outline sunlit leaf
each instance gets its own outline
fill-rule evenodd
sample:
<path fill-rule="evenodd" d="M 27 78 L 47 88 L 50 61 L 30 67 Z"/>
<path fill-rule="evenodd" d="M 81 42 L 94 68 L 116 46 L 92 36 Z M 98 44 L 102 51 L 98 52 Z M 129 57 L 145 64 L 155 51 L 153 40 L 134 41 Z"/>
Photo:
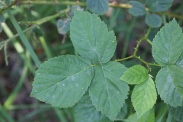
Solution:
<path fill-rule="evenodd" d="M 121 78 L 121 79 L 129 84 L 139 84 L 143 82 L 148 79 L 148 73 L 147 69 L 140 65 L 136 65 L 132 67 L 128 69 L 127 69 Z"/>
<path fill-rule="evenodd" d="M 153 81 L 151 77 L 149 75 L 149 78 L 144 82 L 135 86 L 133 91 L 132 92 L 132 103 L 137 114 L 138 118 L 139 118 L 154 106 L 155 102 L 156 104 L 157 95 L 154 82 Z"/>

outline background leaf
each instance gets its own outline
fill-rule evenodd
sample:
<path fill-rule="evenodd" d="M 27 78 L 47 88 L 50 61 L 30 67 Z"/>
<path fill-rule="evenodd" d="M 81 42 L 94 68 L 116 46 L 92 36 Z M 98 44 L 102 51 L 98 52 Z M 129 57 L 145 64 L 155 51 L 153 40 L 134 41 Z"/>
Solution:
<path fill-rule="evenodd" d="M 98 110 L 105 114 L 109 119 L 114 120 L 121 109 L 121 108 L 123 105 L 127 96 L 129 88 L 127 84 L 119 79 L 126 69 L 123 65 L 117 62 L 107 62 L 109 63 L 99 65 L 94 67 L 95 73 L 95 75 L 92 81 L 92 83 L 89 89 L 89 94 L 91 98 L 92 102 L 96 108 Z"/>
<path fill-rule="evenodd" d="M 151 12 L 159 12 L 168 10 L 171 6 L 173 2 L 173 0 L 146 0 L 146 3 Z"/>
<path fill-rule="evenodd" d="M 135 113 L 131 115 L 126 119 L 125 120 L 124 122 L 155 122 L 155 112 L 153 107 L 152 109 L 151 109 L 144 114 L 144 115 L 139 118 L 137 118 L 137 113 Z"/>
<path fill-rule="evenodd" d="M 0 23 L 3 23 L 5 20 L 4 16 L 0 14 Z"/>
<path fill-rule="evenodd" d="M 75 12 L 78 11 L 83 11 L 83 7 L 82 9 L 81 7 L 77 5 L 73 5 L 70 9 L 68 14 L 71 19 L 73 17 Z"/>
<path fill-rule="evenodd" d="M 153 28 L 157 28 L 161 26 L 162 24 L 162 20 L 160 16 L 156 14 L 147 14 L 145 18 L 145 21 L 147 25 Z"/>
<path fill-rule="evenodd" d="M 108 31 L 107 27 L 104 22 L 102 22 L 98 16 L 94 14 L 91 14 L 87 12 L 78 12 L 80 11 L 76 12 L 71 22 L 71 34 L 70 36 L 74 46 L 77 52 L 82 56 L 90 60 L 91 60 L 92 63 L 96 64 L 100 62 L 103 63 L 105 63 L 109 61 L 113 55 L 116 47 L 116 39 L 113 31 Z"/>
<path fill-rule="evenodd" d="M 105 14 L 107 12 L 108 8 L 108 2 L 110 1 L 106 0 L 88 0 L 86 1 L 87 9 L 88 9 L 94 13 L 101 15 L 101 14 Z"/>
<path fill-rule="evenodd" d="M 128 9 L 128 12 L 134 16 L 141 16 L 145 15 L 146 12 L 145 7 L 144 5 L 137 1 L 131 1 L 128 3 L 132 5 L 132 8 Z"/>
<path fill-rule="evenodd" d="M 157 34 L 153 40 L 152 49 L 152 53 L 154 58 L 157 63 L 163 66 L 166 65 L 174 64 L 179 58 L 182 52 L 183 48 L 183 35 L 182 30 L 178 24 L 177 23 L 175 19 L 173 19 L 173 20 L 160 29 L 160 30 Z"/>
<path fill-rule="evenodd" d="M 154 83 L 151 77 L 149 75 L 149 78 L 144 82 L 135 86 L 133 91 L 132 92 L 132 103 L 137 114 L 138 118 L 139 118 L 154 106 L 155 102 L 156 104 L 157 95 Z"/>
<path fill-rule="evenodd" d="M 165 67 L 161 69 L 158 73 L 156 77 L 156 86 L 158 93 L 160 96 L 163 101 L 164 99 L 164 102 L 174 107 L 181 106 L 182 106 L 183 100 L 181 97 L 181 95 L 178 91 L 178 90 L 175 85 L 170 71 L 168 68 L 169 67 Z"/>
<path fill-rule="evenodd" d="M 140 65 L 136 65 L 132 67 L 128 69 L 127 69 L 121 78 L 121 79 L 129 84 L 139 84 L 145 81 L 145 79 L 146 81 L 148 77 L 148 73 L 147 69 Z"/>
<path fill-rule="evenodd" d="M 80 101 L 79 100 L 87 90 L 90 84 L 93 77 L 93 70 L 91 66 L 91 62 L 83 58 L 78 56 L 64 55 L 65 56 L 61 56 L 50 59 L 49 60 L 44 62 L 36 72 L 36 75 L 33 84 L 33 89 L 31 95 L 32 96 L 40 100 L 50 104 L 54 106 L 61 107 L 66 107 L 73 106 L 76 102 Z"/>
<path fill-rule="evenodd" d="M 64 35 L 65 34 L 70 30 L 70 20 L 71 19 L 67 18 L 63 20 L 61 19 L 60 18 L 57 22 L 57 28 L 59 33 Z"/>
<path fill-rule="evenodd" d="M 183 121 L 183 106 L 181 107 L 175 107 L 177 108 L 170 107 L 170 109 L 169 109 L 171 114 L 176 121 L 181 122 Z"/>
<path fill-rule="evenodd" d="M 89 95 L 84 95 L 86 96 L 83 96 L 77 104 L 74 109 L 74 114 L 75 122 L 110 122 L 110 120 L 100 112 L 96 110 L 96 109 L 92 103 L 92 101 L 90 99 Z"/>

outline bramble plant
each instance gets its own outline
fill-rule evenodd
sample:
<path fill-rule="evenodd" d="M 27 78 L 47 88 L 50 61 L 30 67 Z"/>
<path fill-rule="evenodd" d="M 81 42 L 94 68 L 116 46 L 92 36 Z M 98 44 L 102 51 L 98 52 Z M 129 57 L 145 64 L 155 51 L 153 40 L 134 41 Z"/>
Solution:
<path fill-rule="evenodd" d="M 168 122 L 183 121 L 183 36 L 182 29 L 177 20 L 182 18 L 178 16 L 174 17 L 168 22 L 166 22 L 165 16 L 173 17 L 171 13 L 164 13 L 173 5 L 173 0 L 147 0 L 143 3 L 136 1 L 129 1 L 128 4 L 113 4 L 106 0 L 86 0 L 86 2 L 57 1 L 58 3 L 68 5 L 74 5 L 61 11 L 56 14 L 37 21 L 29 22 L 19 22 L 22 24 L 33 24 L 40 25 L 52 19 L 60 16 L 66 13 L 66 17 L 58 20 L 56 25 L 58 32 L 63 35 L 70 34 L 70 39 L 75 51 L 75 55 L 68 54 L 52 57 L 46 46 L 47 55 L 49 59 L 41 64 L 37 56 L 31 47 L 24 33 L 8 8 L 14 4 L 8 0 L 2 2 L 2 11 L 6 10 L 9 17 L 15 28 L 20 36 L 20 38 L 30 54 L 30 56 L 38 67 L 32 85 L 32 91 L 30 96 L 58 108 L 71 108 L 73 116 L 75 122 L 109 122 L 114 121 L 137 122 Z M 137 17 L 141 16 L 148 27 L 147 32 L 140 38 L 135 47 L 132 54 L 128 56 L 119 59 L 115 57 L 115 53 L 117 46 L 116 32 L 112 30 L 112 26 L 108 27 L 107 22 L 99 17 L 108 11 L 109 7 L 115 7 L 128 8 L 128 12 L 133 16 Z M 143 41 L 152 47 L 152 62 L 144 60 L 138 52 Z M 125 66 L 124 60 L 128 62 L 129 59 L 135 59 L 142 63 L 140 64 L 137 63 L 131 67 Z M 38 1 L 21 0 L 19 4 L 36 4 L 45 3 L 45 1 Z M 151 41 L 149 36 L 151 32 L 152 28 L 158 28 L 161 27 Z M 6 53 L 8 41 L 0 42 L 0 49 L 4 48 Z M 152 66 L 159 68 L 156 74 L 152 73 Z M 0 12 L 0 24 L 6 20 Z M 81 7 L 86 5 L 86 11 Z M 6 102 L 5 105 L 6 108 L 10 103 Z M 7 63 L 7 54 L 5 54 L 6 61 Z M 46 1 L 48 3 L 51 1 Z"/>

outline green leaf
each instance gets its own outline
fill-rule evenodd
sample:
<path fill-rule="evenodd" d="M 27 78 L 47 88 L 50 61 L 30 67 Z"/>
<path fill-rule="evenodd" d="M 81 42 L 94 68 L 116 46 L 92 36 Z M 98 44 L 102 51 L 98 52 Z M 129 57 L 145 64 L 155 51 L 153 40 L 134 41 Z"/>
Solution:
<path fill-rule="evenodd" d="M 139 84 L 143 82 L 148 79 L 149 75 L 148 77 L 148 73 L 147 69 L 140 65 L 136 65 L 132 67 L 128 69 L 127 69 L 121 78 L 121 79 L 129 84 Z"/>
<path fill-rule="evenodd" d="M 128 9 L 128 12 L 134 16 L 142 16 L 146 14 L 145 6 L 139 2 L 137 1 L 131 1 L 128 3 L 132 5 L 132 8 Z"/>
<path fill-rule="evenodd" d="M 157 95 L 154 82 L 153 81 L 151 77 L 149 75 L 149 78 L 144 82 L 135 86 L 134 90 L 132 92 L 132 103 L 134 107 L 135 111 L 136 110 L 138 118 L 139 118 L 154 106 L 155 102 L 156 104 Z"/>
<path fill-rule="evenodd" d="M 171 114 L 175 120 L 179 122 L 183 122 L 183 106 L 181 107 L 175 107 L 177 108 L 170 107 L 170 109 L 169 109 Z"/>
<path fill-rule="evenodd" d="M 110 120 L 100 112 L 96 110 L 96 109 L 92 103 L 90 99 L 89 95 L 84 95 L 86 96 L 83 96 L 77 104 L 74 109 L 74 116 L 75 122 L 110 122 Z"/>
<path fill-rule="evenodd" d="M 173 20 L 160 29 L 160 30 L 157 34 L 153 40 L 152 49 L 152 53 L 154 58 L 157 63 L 163 66 L 166 65 L 174 64 L 179 58 L 182 52 L 183 48 L 183 35 L 182 30 L 178 24 L 177 23 L 175 19 L 173 19 Z"/>
<path fill-rule="evenodd" d="M 146 0 L 146 3 L 151 12 L 159 12 L 168 10 L 171 6 L 173 2 L 173 0 Z"/>
<path fill-rule="evenodd" d="M 147 14 L 145 18 L 145 21 L 147 25 L 153 28 L 157 28 L 161 26 L 162 24 L 162 20 L 160 16 L 156 14 Z"/>
<path fill-rule="evenodd" d="M 119 112 L 120 112 L 121 108 L 125 102 L 129 89 L 128 85 L 123 81 L 122 81 L 119 79 L 126 69 L 123 65 L 117 62 L 111 62 L 113 61 L 109 62 L 108 63 L 95 66 L 94 71 L 95 69 L 95 75 L 92 81 L 92 83 L 89 89 L 89 94 L 91 98 L 92 102 L 96 108 L 96 109 L 100 111 L 108 117 L 109 119 L 114 120 Z"/>
<path fill-rule="evenodd" d="M 177 85 L 179 85 L 179 79 L 180 81 L 180 85 L 182 85 L 183 80 L 181 81 L 182 76 L 181 72 L 177 71 L 174 71 L 174 67 L 176 66 L 172 66 L 168 67 L 165 67 L 161 69 L 158 73 L 156 77 L 156 86 L 158 93 L 160 96 L 162 100 L 164 100 L 165 103 L 170 105 L 174 107 L 181 106 L 182 106 L 183 100 L 181 97 L 182 96 L 179 91 L 180 90 L 182 89 L 178 89 L 180 88 L 175 86 Z M 173 74 L 172 76 L 172 72 L 174 72 Z M 177 76 L 176 74 L 177 72 Z M 175 84 L 176 82 L 176 85 Z"/>
<path fill-rule="evenodd" d="M 105 63 L 109 61 L 113 55 L 116 47 L 116 39 L 113 31 L 108 31 L 107 27 L 104 22 L 102 22 L 100 18 L 97 15 L 88 13 L 89 12 L 84 12 L 78 11 L 78 13 L 77 11 L 72 19 L 70 27 L 71 33 L 70 37 L 77 52 L 82 56 L 90 60 L 91 60 L 91 62 L 95 64 L 100 63 Z"/>
<path fill-rule="evenodd" d="M 154 109 L 155 108 L 151 109 L 142 116 L 139 118 L 137 118 L 137 113 L 135 113 L 129 116 L 124 122 L 155 122 L 155 114 Z"/>
<path fill-rule="evenodd" d="M 93 77 L 93 70 L 91 66 L 91 62 L 81 57 L 77 56 L 67 55 L 63 55 L 65 56 L 61 56 L 50 59 L 49 60 L 44 62 L 36 72 L 36 75 L 34 79 L 33 85 L 33 89 L 31 95 L 31 96 L 36 98 L 40 100 L 41 101 L 45 102 L 57 107 L 69 107 L 74 105 L 84 94 L 87 90 L 90 84 Z"/>
<path fill-rule="evenodd" d="M 73 5 L 70 9 L 68 13 L 69 17 L 73 18 L 71 17 L 73 17 L 75 12 L 78 11 L 83 11 L 83 7 L 82 9 L 81 7 L 77 5 Z"/>
<path fill-rule="evenodd" d="M 70 27 L 70 20 L 71 19 L 67 18 L 63 20 L 61 19 L 60 18 L 57 22 L 57 28 L 59 33 L 64 35 L 65 34 L 69 31 Z"/>
<path fill-rule="evenodd" d="M 88 9 L 94 13 L 101 15 L 106 13 L 108 9 L 108 2 L 110 1 L 106 0 L 88 0 L 86 1 L 87 9 Z"/>
<path fill-rule="evenodd" d="M 183 51 L 181 55 L 179 58 L 176 62 L 175 65 L 182 69 L 183 69 Z"/>
<path fill-rule="evenodd" d="M 0 23 L 0 33 L 1 33 L 3 29 Z M 0 44 L 0 51 L 2 49 Z"/>
<path fill-rule="evenodd" d="M 0 14 L 0 23 L 3 23 L 5 20 L 4 16 Z"/>
<path fill-rule="evenodd" d="M 158 102 L 158 104 L 156 104 L 156 110 L 157 112 L 155 122 L 165 122 L 167 111 L 167 104 L 166 104 L 163 102 Z"/>

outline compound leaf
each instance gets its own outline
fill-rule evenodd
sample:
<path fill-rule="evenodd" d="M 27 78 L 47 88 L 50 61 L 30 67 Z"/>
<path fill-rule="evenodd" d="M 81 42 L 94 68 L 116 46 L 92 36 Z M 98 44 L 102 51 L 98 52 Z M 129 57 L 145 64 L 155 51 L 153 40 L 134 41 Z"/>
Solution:
<path fill-rule="evenodd" d="M 173 20 L 160 29 L 160 30 L 157 34 L 153 40 L 152 49 L 152 53 L 154 58 L 156 62 L 163 66 L 166 65 L 174 64 L 179 58 L 182 52 L 183 48 L 183 35 L 182 30 L 178 24 L 177 23 L 175 19 L 173 19 Z"/>
<path fill-rule="evenodd" d="M 120 112 L 121 108 L 125 102 L 129 89 L 128 85 L 123 81 L 122 81 L 119 79 L 126 69 L 123 65 L 117 62 L 111 62 L 113 61 L 109 62 L 108 63 L 95 66 L 94 71 L 95 69 L 95 75 L 92 81 L 92 83 L 89 89 L 89 94 L 92 101 L 92 102 L 96 108 L 96 109 L 100 111 L 108 117 L 109 119 L 114 120 L 119 112 Z"/>
<path fill-rule="evenodd" d="M 121 79 L 129 84 L 139 84 L 145 81 L 145 79 L 146 81 L 148 77 L 148 73 L 147 69 L 140 65 L 136 65 L 132 67 L 128 69 L 127 69 L 121 78 Z"/>
<path fill-rule="evenodd" d="M 57 22 L 57 28 L 59 33 L 64 35 L 65 34 L 69 31 L 70 27 L 70 20 L 71 19 L 67 18 L 63 20 L 61 19 L 60 18 Z"/>
<path fill-rule="evenodd" d="M 101 15 L 101 14 L 105 14 L 107 12 L 108 8 L 108 2 L 110 1 L 106 0 L 88 0 L 86 1 L 87 9 L 88 9 L 94 13 Z"/>
<path fill-rule="evenodd" d="M 174 70 L 176 66 L 168 66 L 170 67 L 165 67 L 161 69 L 158 73 L 156 77 L 156 86 L 158 93 L 160 96 L 163 101 L 164 99 L 164 102 L 174 107 L 181 106 L 182 106 L 183 100 L 183 98 L 180 92 L 178 91 L 182 91 L 182 88 L 181 88 L 183 80 L 181 72 L 177 71 Z M 171 73 L 174 72 L 173 74 Z"/>
<path fill-rule="evenodd" d="M 162 24 L 162 20 L 160 16 L 156 14 L 147 14 L 145 18 L 145 21 L 147 25 L 153 28 L 157 28 L 161 26 Z"/>
<path fill-rule="evenodd" d="M 90 84 L 93 77 L 93 69 L 91 66 L 91 62 L 86 59 L 82 58 L 83 57 L 68 55 L 63 55 L 65 56 L 61 56 L 50 59 L 49 60 L 44 62 L 36 72 L 36 75 L 33 84 L 33 89 L 31 95 L 31 96 L 36 98 L 40 100 L 41 101 L 45 102 L 57 107 L 69 107 L 74 105 L 84 94 L 87 90 Z"/>
<path fill-rule="evenodd" d="M 113 55 L 116 47 L 116 38 L 113 31 L 108 31 L 107 27 L 104 22 L 102 22 L 100 18 L 96 15 L 95 14 L 91 14 L 88 12 L 84 12 L 78 11 L 78 13 L 77 11 L 72 19 L 70 27 L 71 31 L 71 35 L 70 36 L 74 46 L 77 52 L 82 56 L 90 60 L 91 60 L 92 63 L 96 64 L 100 62 L 103 63 L 105 63 L 109 61 Z"/>
<path fill-rule="evenodd" d="M 151 77 L 149 75 L 149 78 L 144 82 L 135 86 L 133 91 L 132 92 L 132 103 L 134 107 L 135 111 L 136 109 L 137 117 L 139 118 L 154 106 L 155 102 L 156 104 L 157 95 L 154 82 L 153 81 Z"/>
<path fill-rule="evenodd" d="M 134 16 L 140 16 L 145 15 L 146 12 L 145 7 L 144 5 L 137 1 L 131 1 L 128 3 L 132 5 L 132 8 L 131 8 L 127 11 Z"/>
<path fill-rule="evenodd" d="M 146 0 L 146 3 L 151 12 L 158 12 L 165 11 L 171 7 L 173 0 Z"/>
<path fill-rule="evenodd" d="M 74 109 L 74 116 L 75 122 L 110 122 L 110 120 L 100 112 L 96 110 L 96 109 L 92 103 L 92 101 L 90 99 L 89 95 L 84 95 L 86 96 L 83 96 L 77 104 Z"/>

